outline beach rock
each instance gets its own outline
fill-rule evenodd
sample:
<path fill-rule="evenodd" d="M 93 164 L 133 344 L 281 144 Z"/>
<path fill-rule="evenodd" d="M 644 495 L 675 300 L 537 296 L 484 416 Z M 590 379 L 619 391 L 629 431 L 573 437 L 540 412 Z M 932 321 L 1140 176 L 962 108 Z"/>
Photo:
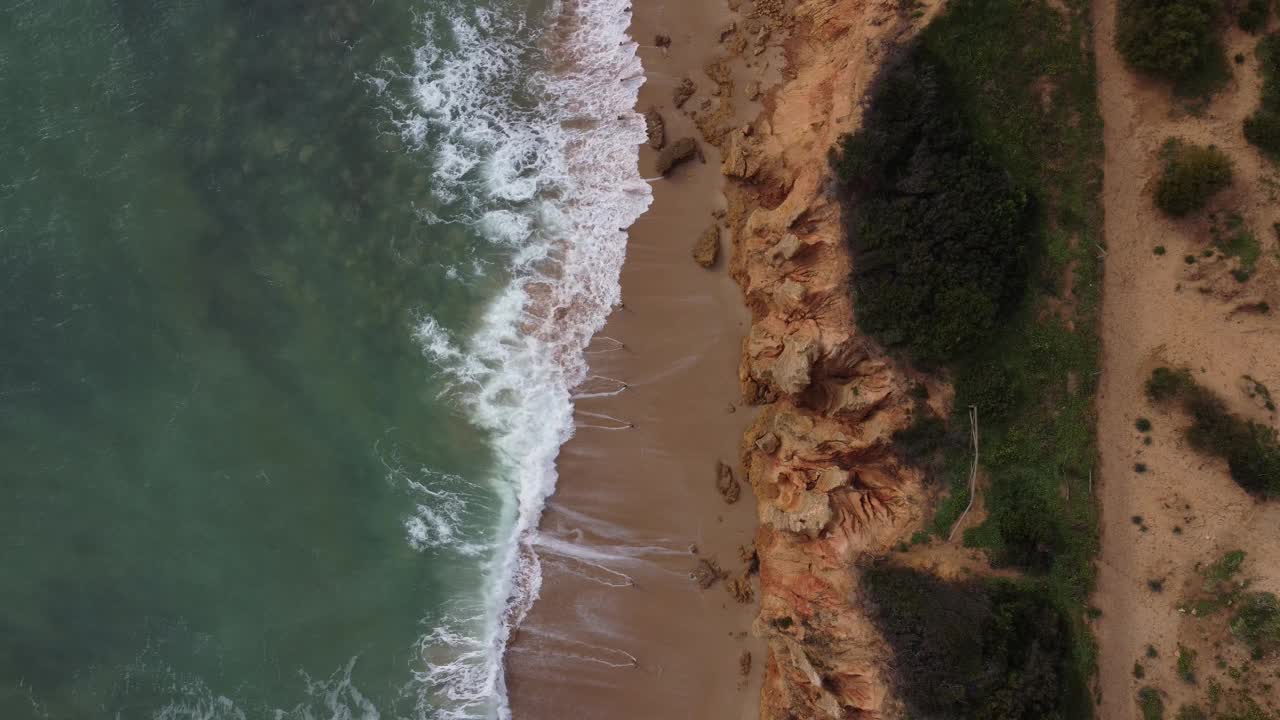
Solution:
<path fill-rule="evenodd" d="M 748 604 L 754 600 L 754 591 L 751 584 L 749 575 L 744 572 L 743 574 L 730 580 L 726 584 L 726 590 L 735 601 L 741 604 Z"/>
<path fill-rule="evenodd" d="M 692 254 L 695 261 L 704 268 L 710 268 L 715 265 L 719 255 L 720 243 L 720 233 L 718 225 L 713 223 L 700 234 L 693 247 Z"/>
<path fill-rule="evenodd" d="M 738 672 L 741 677 L 749 676 L 752 665 L 752 656 L 751 652 L 747 650 L 743 650 L 739 657 L 738 664 Z"/>
<path fill-rule="evenodd" d="M 724 500 L 728 504 L 732 504 L 737 502 L 740 496 L 740 486 L 733 474 L 732 468 L 722 462 L 717 461 L 716 466 L 716 488 Z"/>
<path fill-rule="evenodd" d="M 665 49 L 670 47 L 671 43 L 671 39 L 670 36 L 662 34 L 655 35 L 654 44 L 657 47 Z"/>
<path fill-rule="evenodd" d="M 673 105 L 677 108 L 682 108 L 687 101 L 696 91 L 696 86 L 690 78 L 685 78 L 673 89 Z"/>
<path fill-rule="evenodd" d="M 737 31 L 737 23 L 732 21 L 720 29 L 719 34 L 719 42 L 723 43 L 731 35 Z"/>
<path fill-rule="evenodd" d="M 793 395 L 801 392 L 809 386 L 811 378 L 811 371 L 819 350 L 816 338 L 806 333 L 798 333 L 785 339 L 782 350 L 767 373 L 773 385 L 782 393 Z"/>
<path fill-rule="evenodd" d="M 747 83 L 744 89 L 745 95 L 747 99 L 753 101 L 758 99 L 762 93 L 761 83 L 755 79 Z"/>
<path fill-rule="evenodd" d="M 645 118 L 647 138 L 647 144 L 652 148 L 656 150 L 660 150 L 666 145 L 665 134 L 665 123 L 661 115 L 656 108 L 650 107 L 645 114 Z"/>
<path fill-rule="evenodd" d="M 690 574 L 691 579 L 698 584 L 701 589 L 708 589 L 716 582 L 728 576 L 727 573 L 722 569 L 714 559 L 701 558 L 694 570 Z"/>
<path fill-rule="evenodd" d="M 742 179 L 751 179 L 758 173 L 761 166 L 761 160 L 757 153 L 754 141 L 750 137 L 748 133 L 738 132 L 730 135 L 727 149 L 724 154 L 721 170 L 723 175 Z"/>
<path fill-rule="evenodd" d="M 698 142 L 690 137 L 683 137 L 668 145 L 659 152 L 655 167 L 659 174 L 665 176 L 675 167 L 697 156 L 699 152 Z"/>

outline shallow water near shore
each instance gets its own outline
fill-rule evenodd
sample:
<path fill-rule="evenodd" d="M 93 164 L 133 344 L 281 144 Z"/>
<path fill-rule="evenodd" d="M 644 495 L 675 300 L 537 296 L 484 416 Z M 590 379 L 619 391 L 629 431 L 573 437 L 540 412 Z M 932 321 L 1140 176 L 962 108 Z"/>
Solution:
<path fill-rule="evenodd" d="M 630 111 L 638 82 L 621 3 L 580 3 L 570 10 L 496 0 L 430 4 L 407 0 L 259 4 L 124 1 L 22 3 L 0 10 L 0 85 L 8 104 L 0 119 L 0 328 L 0 455 L 4 461 L 0 530 L 0 716 L 8 718 L 484 718 L 507 713 L 500 661 L 509 628 L 525 611 L 539 579 L 528 536 L 555 481 L 554 454 L 573 430 L 570 389 L 586 378 L 580 353 L 615 301 L 626 227 L 649 201 L 633 161 L 644 123 Z"/>

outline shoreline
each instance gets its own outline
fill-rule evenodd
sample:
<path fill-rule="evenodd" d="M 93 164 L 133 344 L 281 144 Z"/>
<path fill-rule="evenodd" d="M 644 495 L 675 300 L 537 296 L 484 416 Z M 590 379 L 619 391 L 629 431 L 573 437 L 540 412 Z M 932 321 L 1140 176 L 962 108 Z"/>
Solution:
<path fill-rule="evenodd" d="M 698 86 L 684 110 L 713 99 L 716 86 L 703 71 L 720 54 L 719 31 L 735 19 L 722 0 L 704 0 L 692 5 L 635 6 L 629 33 L 638 45 L 647 78 L 639 93 L 637 113 L 656 107 L 662 115 L 667 145 L 687 136 L 698 139 L 700 155 L 652 183 L 653 203 L 631 228 L 621 281 L 624 306 L 615 311 L 588 349 L 591 372 L 608 391 L 591 398 L 592 386 L 581 388 L 574 406 L 578 429 L 558 453 L 558 484 L 542 515 L 536 548 L 545 574 L 540 596 L 512 639 L 505 658 L 509 705 L 515 718 L 609 717 L 630 718 L 713 716 L 735 707 L 734 717 L 755 717 L 764 647 L 748 633 L 756 605 L 737 601 L 727 587 L 746 573 L 740 549 L 750 547 L 755 521 L 748 495 L 729 505 L 716 489 L 717 462 L 730 466 L 739 480 L 738 441 L 752 414 L 736 407 L 738 349 L 748 321 L 739 291 L 726 272 L 728 233 L 721 233 L 720 261 L 710 270 L 698 266 L 690 254 L 695 241 L 716 219 L 713 213 L 724 206 L 719 150 L 705 143 L 689 114 L 673 109 L 673 91 L 685 76 Z M 703 589 L 691 576 L 706 560 L 726 574 Z M 657 151 L 641 146 L 640 174 L 654 179 Z M 658 35 L 671 37 L 668 49 L 654 45 Z"/>

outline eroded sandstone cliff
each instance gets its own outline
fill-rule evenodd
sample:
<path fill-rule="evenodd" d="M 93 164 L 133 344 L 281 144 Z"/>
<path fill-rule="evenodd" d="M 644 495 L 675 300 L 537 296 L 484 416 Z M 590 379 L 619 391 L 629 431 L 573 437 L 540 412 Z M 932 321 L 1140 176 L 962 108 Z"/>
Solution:
<path fill-rule="evenodd" d="M 913 379 L 856 330 L 848 280 L 851 264 L 827 155 L 840 136 L 856 128 L 860 101 L 885 54 L 925 22 L 932 9 L 913 18 L 902 11 L 903 3 L 860 0 L 809 0 L 790 7 L 757 3 L 752 12 L 773 24 L 769 31 L 784 37 L 785 67 L 754 124 L 711 135 L 722 148 L 734 250 L 730 267 L 752 313 L 752 326 L 743 346 L 740 376 L 745 401 L 765 407 L 744 437 L 741 461 L 758 503 L 760 526 L 756 538 L 761 584 L 761 608 L 754 630 L 769 641 L 760 711 L 765 719 L 882 717 L 888 706 L 883 645 L 859 608 L 855 562 L 861 554 L 883 551 L 899 540 L 923 513 L 924 494 L 918 472 L 901 464 L 891 449 L 891 435 L 911 421 Z"/>

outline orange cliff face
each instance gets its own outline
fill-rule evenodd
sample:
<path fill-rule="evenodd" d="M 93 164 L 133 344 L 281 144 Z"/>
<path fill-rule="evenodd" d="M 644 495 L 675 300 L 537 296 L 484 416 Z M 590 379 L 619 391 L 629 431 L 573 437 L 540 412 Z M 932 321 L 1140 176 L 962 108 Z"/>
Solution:
<path fill-rule="evenodd" d="M 760 562 L 761 608 L 753 630 L 769 642 L 761 704 L 761 718 L 877 718 L 889 705 L 884 646 L 859 607 L 855 560 L 863 553 L 885 552 L 922 519 L 925 497 L 919 472 L 900 463 L 891 449 L 892 434 L 910 423 L 913 403 L 908 374 L 857 332 L 849 287 L 850 259 L 827 155 L 842 135 L 857 128 L 859 104 L 888 49 L 928 21 L 936 6 L 912 21 L 899 13 L 899 3 L 858 0 L 811 0 L 799 4 L 779 22 L 791 32 L 784 45 L 787 65 L 756 123 L 721 135 L 734 249 L 731 270 L 753 315 L 739 370 L 745 400 L 766 406 L 743 438 L 742 462 L 758 502 L 757 554 Z"/>

